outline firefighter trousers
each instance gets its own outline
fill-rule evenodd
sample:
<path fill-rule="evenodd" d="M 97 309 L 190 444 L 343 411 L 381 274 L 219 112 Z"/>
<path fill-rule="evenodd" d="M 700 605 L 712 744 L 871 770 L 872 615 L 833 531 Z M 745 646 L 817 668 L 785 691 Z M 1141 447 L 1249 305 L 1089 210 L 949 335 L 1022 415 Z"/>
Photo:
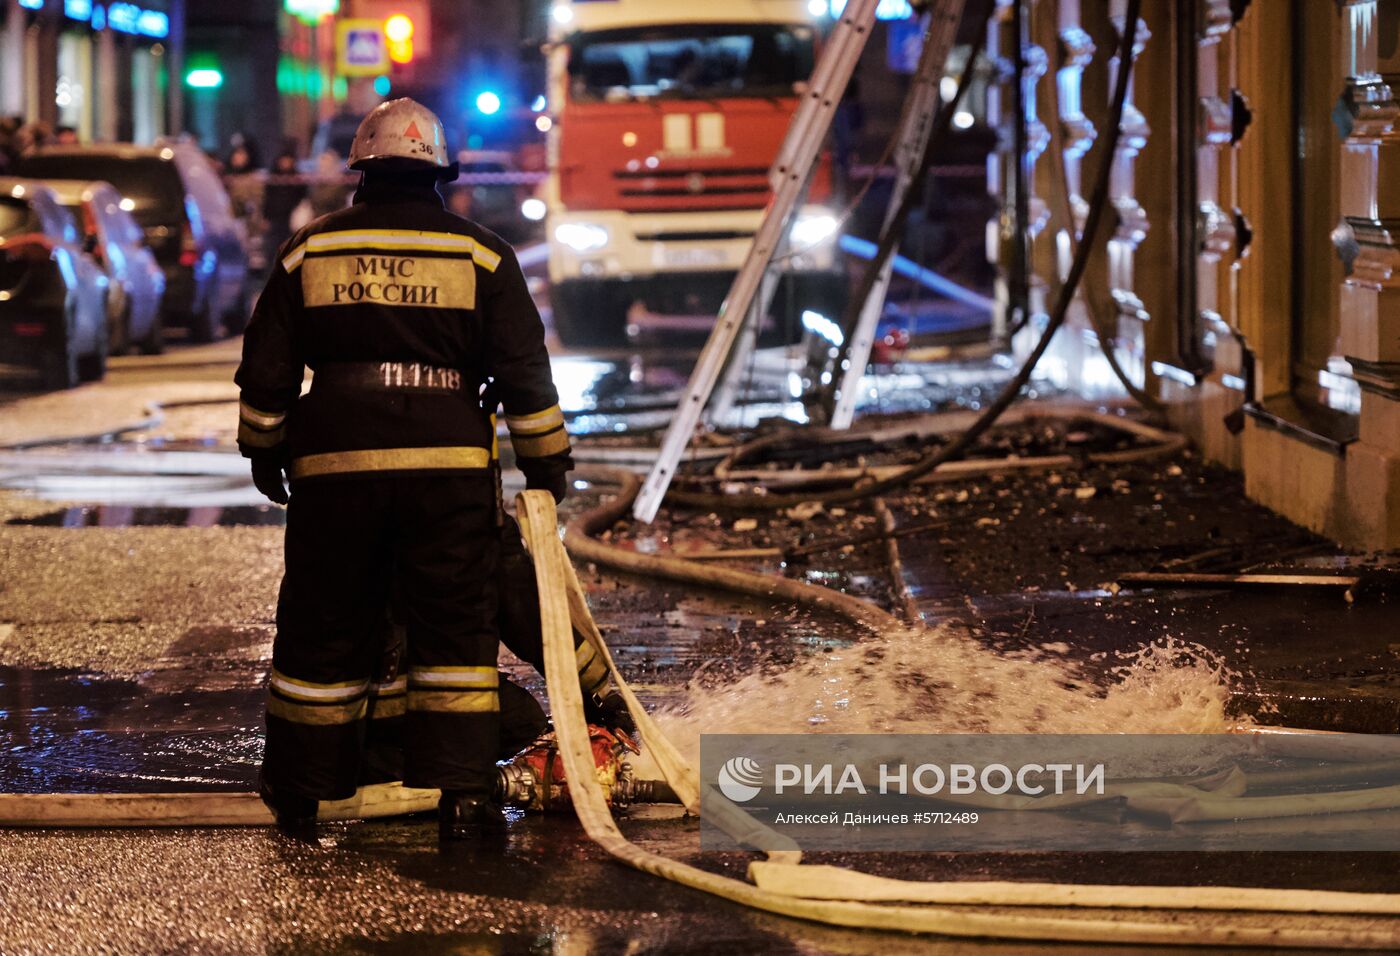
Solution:
<path fill-rule="evenodd" d="M 368 477 L 294 484 L 289 508 L 285 544 L 285 573 L 280 594 L 268 699 L 264 780 L 273 787 L 320 800 L 346 799 L 356 790 L 369 698 L 384 648 L 384 624 L 392 577 L 397 579 L 407 636 L 407 658 L 404 670 L 404 783 L 408 786 L 490 794 L 499 747 L 496 495 L 489 476 Z"/>
<path fill-rule="evenodd" d="M 361 785 L 403 780 L 403 727 L 407 687 L 402 676 L 407 640 L 401 621 L 403 595 L 396 590 L 384 626 L 384 653 L 370 690 L 367 732 L 361 763 Z M 503 647 L 544 675 L 543 640 L 534 564 L 525 548 L 516 519 L 506 515 L 499 529 L 499 551 L 497 568 L 498 630 Z M 541 705 L 530 692 L 501 675 L 498 688 L 500 711 L 498 760 L 510 759 L 549 730 L 549 722 Z M 606 666 L 587 640 L 575 630 L 576 660 L 586 701 L 607 693 L 611 686 Z"/>

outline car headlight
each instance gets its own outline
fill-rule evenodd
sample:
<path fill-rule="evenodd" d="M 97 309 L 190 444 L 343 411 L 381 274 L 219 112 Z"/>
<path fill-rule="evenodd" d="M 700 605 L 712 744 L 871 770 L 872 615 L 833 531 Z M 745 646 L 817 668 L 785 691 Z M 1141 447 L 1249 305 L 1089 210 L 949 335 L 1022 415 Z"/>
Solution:
<path fill-rule="evenodd" d="M 545 202 L 538 198 L 532 197 L 524 200 L 520 207 L 522 216 L 529 221 L 539 221 L 545 218 L 547 211 L 547 207 Z"/>
<path fill-rule="evenodd" d="M 559 224 L 555 230 L 555 239 L 579 254 L 598 250 L 606 246 L 609 240 L 609 234 L 606 228 L 592 223 L 573 222 Z"/>
<path fill-rule="evenodd" d="M 839 223 L 836 217 L 828 213 L 807 213 L 798 216 L 791 229 L 791 239 L 794 245 L 800 248 L 815 246 L 832 237 L 837 231 Z"/>

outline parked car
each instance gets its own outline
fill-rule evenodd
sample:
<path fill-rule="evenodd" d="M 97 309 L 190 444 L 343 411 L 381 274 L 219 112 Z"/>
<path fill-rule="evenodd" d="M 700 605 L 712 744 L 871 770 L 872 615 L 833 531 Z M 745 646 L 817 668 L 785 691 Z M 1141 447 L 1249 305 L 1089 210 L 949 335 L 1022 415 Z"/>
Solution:
<path fill-rule="evenodd" d="M 52 180 L 45 182 L 76 219 L 82 234 L 82 246 L 104 270 L 109 281 L 108 296 L 109 354 L 123 354 L 134 344 L 145 354 L 158 354 L 163 350 L 164 340 L 161 307 L 165 286 L 165 277 L 152 252 L 146 245 L 143 231 L 122 204 L 132 205 L 110 183 L 67 180 Z"/>
<path fill-rule="evenodd" d="M 194 341 L 213 341 L 221 335 L 225 321 L 233 332 L 240 332 L 247 321 L 245 232 L 233 213 L 227 194 L 212 164 L 194 144 L 177 140 L 147 147 L 124 144 L 44 147 L 21 158 L 15 171 L 32 178 L 102 180 L 112 183 L 130 204 L 129 211 L 142 228 L 166 279 L 163 313 L 167 325 L 187 325 Z"/>
<path fill-rule="evenodd" d="M 2 363 L 37 367 L 47 388 L 70 388 L 82 381 L 100 378 L 105 371 L 108 343 L 106 299 L 108 280 L 93 260 L 82 251 L 79 232 L 71 215 L 62 207 L 52 189 L 41 183 L 11 178 L 0 178 L 0 359 Z"/>

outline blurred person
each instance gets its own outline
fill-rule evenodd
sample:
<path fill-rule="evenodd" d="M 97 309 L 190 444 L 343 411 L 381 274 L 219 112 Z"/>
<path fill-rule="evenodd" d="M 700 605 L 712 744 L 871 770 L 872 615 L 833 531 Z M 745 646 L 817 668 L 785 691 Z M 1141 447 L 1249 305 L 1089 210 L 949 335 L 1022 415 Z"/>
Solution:
<path fill-rule="evenodd" d="M 285 150 L 274 159 L 263 193 L 262 216 L 265 224 L 264 241 L 269 255 L 275 252 L 290 236 L 293 230 L 291 221 L 293 212 L 307 197 L 307 185 L 298 174 L 296 153 L 291 150 Z"/>
<path fill-rule="evenodd" d="M 54 132 L 54 143 L 57 145 L 80 145 L 80 139 L 78 131 L 75 127 L 66 125 L 57 126 Z"/>
<path fill-rule="evenodd" d="M 264 185 L 260 174 L 254 163 L 252 154 L 245 146 L 236 146 L 232 151 L 224 167 L 223 178 L 235 215 L 247 222 L 251 235 L 261 232 L 261 215 Z"/>
<path fill-rule="evenodd" d="M 233 148 L 224 167 L 227 175 L 238 175 L 253 172 L 257 169 L 252 153 L 246 146 L 238 145 Z"/>
<path fill-rule="evenodd" d="M 52 126 L 45 121 L 35 121 L 27 123 L 20 128 L 17 135 L 18 151 L 21 155 L 31 150 L 49 145 L 53 142 L 54 136 Z"/>
<path fill-rule="evenodd" d="M 319 217 L 327 215 L 345 207 L 351 198 L 352 190 L 346 182 L 342 173 L 342 159 L 335 153 L 329 150 L 318 155 L 314 180 L 308 192 L 308 198 L 312 217 Z"/>
<path fill-rule="evenodd" d="M 0 117 L 0 173 L 6 173 L 18 158 L 20 154 L 19 132 L 23 124 L 22 118 L 16 115 Z"/>
<path fill-rule="evenodd" d="M 250 267 L 259 274 L 265 269 L 268 257 L 276 248 L 269 249 L 265 240 L 266 226 L 262 216 L 265 184 L 263 174 L 256 166 L 253 155 L 246 146 L 238 145 L 231 151 L 221 177 L 228 195 L 233 214 L 244 224 L 246 248 Z"/>
<path fill-rule="evenodd" d="M 504 830 L 501 809 L 493 800 L 500 732 L 498 567 L 502 524 L 494 425 L 496 399 L 504 407 L 518 465 L 528 485 L 563 499 L 572 458 L 539 318 L 512 248 L 493 233 L 445 210 L 438 184 L 456 179 L 440 119 L 412 99 L 399 99 L 377 106 L 359 126 L 348 163 L 362 177 L 352 205 L 317 218 L 284 244 L 248 328 L 236 380 L 240 388 L 239 450 L 251 460 L 254 483 L 271 501 L 288 505 L 285 558 L 267 703 L 267 736 L 260 790 L 285 832 L 312 834 L 319 801 L 349 798 L 357 787 L 369 701 L 383 644 L 384 611 L 393 595 L 407 627 L 403 784 L 441 790 L 439 830 L 442 840 L 485 839 Z M 299 396 L 306 366 L 315 371 L 311 392 Z"/>

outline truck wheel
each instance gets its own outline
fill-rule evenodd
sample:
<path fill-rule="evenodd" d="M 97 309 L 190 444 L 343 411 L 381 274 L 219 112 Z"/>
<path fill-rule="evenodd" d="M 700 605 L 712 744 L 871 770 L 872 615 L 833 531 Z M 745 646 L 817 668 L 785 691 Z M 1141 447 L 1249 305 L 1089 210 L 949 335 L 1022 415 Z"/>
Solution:
<path fill-rule="evenodd" d="M 551 288 L 550 297 L 554 328 L 562 344 L 572 347 L 601 346 L 618 346 L 626 344 L 626 307 L 621 304 L 621 297 L 604 289 L 594 288 L 586 290 L 587 296 L 580 294 L 585 291 L 576 289 L 558 290 Z"/>

